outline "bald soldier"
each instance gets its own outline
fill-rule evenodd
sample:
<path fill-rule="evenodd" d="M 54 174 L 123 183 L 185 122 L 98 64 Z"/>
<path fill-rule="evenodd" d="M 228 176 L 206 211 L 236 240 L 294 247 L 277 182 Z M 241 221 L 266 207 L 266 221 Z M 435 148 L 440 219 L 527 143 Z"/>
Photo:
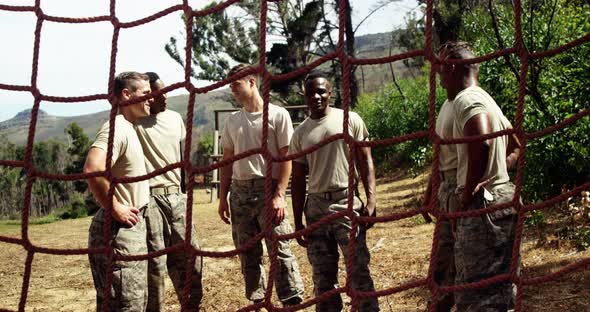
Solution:
<path fill-rule="evenodd" d="M 498 137 L 487 140 L 455 145 L 448 145 L 441 150 L 440 161 L 443 182 L 439 190 L 439 199 L 442 209 L 450 212 L 475 210 L 512 201 L 514 196 L 515 186 L 510 181 L 508 169 L 514 166 L 519 154 L 519 144 L 515 135 Z M 443 221 L 439 247 L 438 269 L 435 273 L 435 280 L 442 285 L 473 283 L 509 272 L 513 248 L 517 216 L 514 208 L 510 207 L 476 217 L 462 218 L 452 222 Z M 478 66 L 474 64 L 455 64 L 449 63 L 438 66 L 441 86 L 447 91 L 447 100 L 443 105 L 437 121 L 437 132 L 443 139 L 479 136 L 508 129 L 512 126 L 492 97 L 478 85 Z M 513 285 L 509 280 L 485 288 L 455 292 L 453 298 L 439 298 L 438 311 L 450 311 L 454 302 L 458 311 L 509 311 L 514 305 Z M 463 42 L 447 42 L 440 49 L 439 58 L 443 61 L 476 58 L 469 45 Z"/>
<path fill-rule="evenodd" d="M 109 243 L 116 255 L 128 255 L 147 254 L 146 231 L 144 212 L 149 202 L 149 184 L 147 180 L 131 183 L 116 183 L 112 203 L 107 193 L 111 185 L 106 177 L 100 176 L 87 180 L 91 192 L 101 207 L 92 220 L 89 231 L 89 248 L 103 248 Z M 114 120 L 114 133 L 111 164 L 112 176 L 116 178 L 141 176 L 146 174 L 143 151 L 133 125 L 139 118 L 149 115 L 150 100 L 120 107 L 119 113 Z M 110 294 L 108 311 L 145 311 L 147 300 L 147 261 L 115 261 L 113 269 L 113 278 L 110 291 L 105 293 Z M 119 103 L 150 94 L 149 79 L 146 75 L 134 72 L 123 72 L 115 77 L 114 93 Z M 83 171 L 89 173 L 105 171 L 106 167 L 110 121 L 106 121 L 98 131 L 95 141 L 89 150 Z M 107 276 L 108 256 L 103 253 L 88 254 L 95 287 L 97 311 L 101 310 L 107 284 Z M 112 236 L 105 241 L 103 229 L 105 213 L 110 213 L 113 220 L 111 224 Z"/>
<path fill-rule="evenodd" d="M 155 252 L 175 245 L 184 243 L 186 230 L 187 195 L 182 191 L 183 177 L 181 168 L 176 168 L 149 179 L 150 193 L 150 204 L 146 211 L 146 218 L 149 252 Z M 180 114 L 167 108 L 167 98 L 165 93 L 155 97 L 150 107 L 150 115 L 139 119 L 136 124 L 136 129 L 145 157 L 145 165 L 149 173 L 182 161 L 182 145 L 185 139 L 186 131 L 183 120 Z M 165 296 L 165 278 L 167 270 L 179 300 L 181 300 L 186 277 L 187 257 L 184 248 L 170 253 L 148 260 L 148 311 L 163 311 Z M 192 271 L 188 311 L 198 311 L 202 297 L 202 258 L 197 256 Z M 156 73 L 149 72 L 148 75 L 152 91 L 159 91 L 165 87 L 164 83 Z M 198 244 L 194 225 L 189 225 L 192 231 L 191 238 L 191 244 L 198 248 Z"/>
<path fill-rule="evenodd" d="M 348 205 L 348 177 L 349 167 L 347 159 L 348 146 L 342 139 L 330 143 L 313 152 L 293 161 L 292 190 L 294 221 L 297 232 L 305 228 L 302 218 L 304 213 L 308 227 L 323 218 L 346 210 Z M 298 237 L 298 243 L 307 249 L 308 258 L 313 270 L 314 294 L 319 296 L 338 287 L 338 263 L 339 257 L 338 248 L 340 248 L 346 262 L 353 260 L 352 287 L 359 291 L 374 291 L 374 286 L 369 269 L 370 255 L 366 243 L 366 226 L 362 224 L 358 226 L 354 254 L 350 256 L 348 247 L 350 233 L 352 226 L 350 218 L 342 217 L 329 223 L 322 225 L 304 238 Z M 297 153 L 317 144 L 330 136 L 343 132 L 344 110 L 330 107 L 331 87 L 330 82 L 319 72 L 307 76 L 305 80 L 305 102 L 311 114 L 295 130 L 291 143 L 289 153 Z M 363 205 L 359 197 L 354 195 L 353 209 L 356 215 L 367 216 L 373 215 L 376 206 L 375 189 L 375 178 L 370 147 L 361 147 L 354 156 L 355 164 L 365 189 L 367 204 Z M 349 112 L 349 134 L 357 141 L 368 140 L 368 132 L 364 123 L 358 114 Z M 342 311 L 342 298 L 337 294 L 322 302 L 317 302 L 316 311 Z M 359 299 L 359 311 L 380 311 L 377 298 Z M 306 181 L 305 176 L 306 166 L 309 170 L 309 182 L 308 195 L 306 200 Z"/>

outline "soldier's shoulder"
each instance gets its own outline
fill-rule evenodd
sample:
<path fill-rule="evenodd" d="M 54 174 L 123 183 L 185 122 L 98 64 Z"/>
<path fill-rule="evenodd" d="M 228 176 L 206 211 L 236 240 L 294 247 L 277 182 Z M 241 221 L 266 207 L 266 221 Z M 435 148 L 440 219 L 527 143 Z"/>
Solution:
<path fill-rule="evenodd" d="M 350 111 L 349 114 L 350 117 L 348 118 L 353 119 L 362 120 L 361 116 L 356 112 L 352 111 Z"/>
<path fill-rule="evenodd" d="M 472 103 L 484 103 L 488 101 L 491 97 L 487 92 L 478 86 L 474 86 L 466 89 L 462 91 L 458 94 L 454 100 L 454 103 L 460 105 L 468 105 Z"/>
<path fill-rule="evenodd" d="M 310 118 L 308 117 L 307 117 L 294 129 L 294 133 L 298 133 L 302 131 L 309 126 L 310 120 L 309 122 Z"/>
<path fill-rule="evenodd" d="M 288 110 L 285 107 L 269 103 L 269 115 L 271 116 L 290 117 Z"/>
<path fill-rule="evenodd" d="M 169 109 L 165 109 L 161 114 L 166 114 L 163 116 L 172 116 L 176 118 L 182 118 L 181 114 L 178 112 L 174 110 Z"/>
<path fill-rule="evenodd" d="M 229 113 L 225 119 L 226 120 L 234 120 L 238 118 L 239 118 L 240 115 L 243 114 L 242 109 L 240 109 Z"/>

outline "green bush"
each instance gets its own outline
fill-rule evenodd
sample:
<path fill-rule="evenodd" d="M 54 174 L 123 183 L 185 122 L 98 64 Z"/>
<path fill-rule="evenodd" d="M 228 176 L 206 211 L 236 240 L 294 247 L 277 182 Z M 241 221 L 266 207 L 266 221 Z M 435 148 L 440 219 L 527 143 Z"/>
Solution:
<path fill-rule="evenodd" d="M 525 225 L 529 226 L 530 227 L 536 227 L 538 228 L 543 226 L 546 224 L 545 215 L 543 211 L 537 210 L 532 210 L 528 215 L 526 219 L 525 220 Z"/>
<path fill-rule="evenodd" d="M 355 111 L 363 118 L 369 130 L 372 141 L 407 135 L 419 131 L 429 130 L 429 85 L 427 77 L 422 76 L 416 79 L 400 80 L 399 83 L 401 94 L 394 84 L 385 85 L 381 91 L 361 95 Z M 421 167 L 429 163 L 431 159 L 432 147 L 428 138 L 423 138 L 384 147 L 373 148 L 373 155 L 376 164 L 387 169 L 392 167 L 410 163 L 414 167 Z M 437 85 L 436 98 L 437 110 L 446 98 L 446 92 Z"/>
<path fill-rule="evenodd" d="M 99 205 L 91 194 L 84 199 L 85 206 L 86 204 L 87 214 L 90 215 L 94 215 L 100 208 L 100 206 Z"/>
<path fill-rule="evenodd" d="M 86 204 L 83 198 L 77 196 L 71 200 L 69 204 L 65 206 L 63 212 L 58 216 L 62 219 L 74 219 L 87 216 L 88 212 Z"/>
<path fill-rule="evenodd" d="M 578 232 L 577 243 L 577 248 L 580 250 L 585 250 L 589 248 L 590 248 L 590 229 L 584 228 Z"/>
<path fill-rule="evenodd" d="M 590 228 L 583 226 L 575 226 L 569 225 L 562 228 L 558 233 L 560 239 L 565 239 L 571 241 L 576 248 L 580 251 L 586 250 L 590 248 Z"/>
<path fill-rule="evenodd" d="M 47 224 L 55 222 L 60 220 L 62 219 L 54 214 L 50 214 L 48 215 L 43 217 L 35 218 L 29 218 L 28 224 L 31 225 L 36 225 Z M 4 221 L 0 221 L 0 225 L 15 226 L 21 226 L 22 222 L 21 223 L 20 215 L 18 218 L 14 218 Z"/>

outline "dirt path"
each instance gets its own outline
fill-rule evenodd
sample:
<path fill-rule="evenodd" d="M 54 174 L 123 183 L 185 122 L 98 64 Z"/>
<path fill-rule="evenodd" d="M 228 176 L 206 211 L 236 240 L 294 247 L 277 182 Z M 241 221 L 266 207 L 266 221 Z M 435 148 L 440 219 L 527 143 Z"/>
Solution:
<path fill-rule="evenodd" d="M 398 286 L 410 281 L 423 278 L 427 275 L 432 238 L 434 226 L 423 222 L 420 216 L 393 222 L 378 224 L 369 231 L 367 240 L 372 256 L 371 270 L 377 289 L 383 289 Z M 88 263 L 87 256 L 56 256 L 36 253 L 33 261 L 31 281 L 27 297 L 27 311 L 93 311 L 95 295 Z M 590 270 L 586 269 L 568 275 L 557 281 L 538 287 L 526 287 L 524 298 L 526 311 L 590 311 L 590 290 L 585 286 L 590 285 Z M 205 294 L 203 304 L 204 311 L 232 311 L 249 303 L 244 297 L 243 284 L 237 257 L 216 259 L 205 258 L 203 282 Z M 411 209 L 417 204 L 416 197 L 424 191 L 425 176 L 409 179 L 400 172 L 378 181 L 378 206 L 380 216 Z M 539 248 L 534 240 L 527 238 L 533 234 L 526 228 L 523 248 L 523 273 L 527 276 L 538 276 L 556 271 L 568 264 L 590 256 L 590 251 L 580 253 L 567 247 L 553 248 Z M 26 252 L 22 247 L 0 242 L 0 309 L 18 310 Z M 86 244 L 91 217 L 29 227 L 29 234 L 32 242 L 37 245 L 56 248 L 83 248 Z M 207 250 L 232 250 L 231 229 L 218 219 L 215 205 L 205 203 L 208 195 L 200 191 L 195 193 L 197 200 L 195 205 L 194 221 L 198 226 L 198 233 L 202 247 Z M 383 311 L 424 311 L 429 293 L 427 289 L 419 288 L 380 298 L 380 304 Z M 298 259 L 305 286 L 306 300 L 314 296 L 310 268 L 304 249 L 292 242 L 293 250 Z M 166 311 L 179 311 L 180 307 L 169 282 Z M 0 234 L 20 238 L 20 228 L 2 226 Z M 339 280 L 344 283 L 344 269 Z M 350 301 L 345 295 L 345 303 Z M 275 297 L 274 304 L 279 304 Z"/>

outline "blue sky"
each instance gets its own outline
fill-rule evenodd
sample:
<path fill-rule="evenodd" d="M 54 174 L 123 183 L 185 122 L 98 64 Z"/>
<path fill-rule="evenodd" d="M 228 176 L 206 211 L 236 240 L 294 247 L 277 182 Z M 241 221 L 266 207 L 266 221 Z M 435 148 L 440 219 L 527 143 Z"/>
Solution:
<path fill-rule="evenodd" d="M 106 93 L 107 88 L 111 41 L 113 28 L 109 21 L 89 24 L 67 24 L 44 21 L 42 29 L 38 74 L 38 86 L 43 94 L 59 96 L 76 96 Z M 182 81 L 184 76 L 183 68 L 170 58 L 164 50 L 164 45 L 171 36 L 182 38 L 183 25 L 178 12 L 137 27 L 120 30 L 116 72 L 129 70 L 158 72 L 167 84 Z M 6 43 L 0 51 L 0 83 L 16 85 L 30 85 L 36 15 L 30 12 L 9 12 L 0 10 L 0 41 Z M 82 17 L 109 15 L 109 0 L 66 1 L 62 0 L 41 0 L 41 7 L 44 13 L 53 16 Z M 389 5 L 375 14 L 360 27 L 356 34 L 378 33 L 391 30 L 402 25 L 405 13 L 417 7 L 415 0 L 402 0 Z M 118 0 L 116 4 L 116 13 L 120 21 L 130 21 L 145 17 L 183 1 L 179 0 L 144 1 L 140 0 Z M 109 109 L 109 104 L 105 101 L 78 103 L 64 103 L 42 102 L 40 108 L 53 115 L 64 116 L 82 115 Z M 18 112 L 32 107 L 33 98 L 29 93 L 0 90 L 0 121 L 12 118 Z M 381 0 L 352 0 L 354 25 L 358 24 Z M 0 0 L 0 4 L 15 5 L 33 5 L 35 1 L 9 0 Z M 194 8 L 202 8 L 210 0 L 193 0 L 188 3 Z M 209 83 L 202 81 L 193 81 L 198 87 Z M 186 93 L 186 90 L 175 90 L 170 95 Z"/>

